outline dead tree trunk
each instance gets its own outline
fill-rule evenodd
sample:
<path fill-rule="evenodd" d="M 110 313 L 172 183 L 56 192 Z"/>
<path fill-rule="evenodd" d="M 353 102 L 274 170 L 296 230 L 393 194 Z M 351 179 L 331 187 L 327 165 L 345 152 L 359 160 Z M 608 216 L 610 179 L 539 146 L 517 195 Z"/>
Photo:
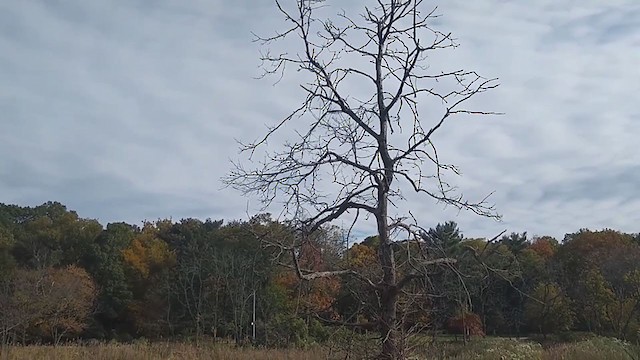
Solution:
<path fill-rule="evenodd" d="M 378 234 L 380 242 L 379 249 L 379 257 L 383 272 L 383 279 L 381 289 L 381 326 L 382 348 L 382 359 L 395 359 L 400 358 L 400 350 L 398 342 L 398 330 L 397 312 L 396 312 L 398 296 L 397 287 L 397 278 L 394 254 L 389 234 L 389 227 L 387 219 L 387 209 L 388 203 L 384 188 L 379 189 L 380 196 L 380 200 L 378 208 L 379 213 L 377 217 Z"/>

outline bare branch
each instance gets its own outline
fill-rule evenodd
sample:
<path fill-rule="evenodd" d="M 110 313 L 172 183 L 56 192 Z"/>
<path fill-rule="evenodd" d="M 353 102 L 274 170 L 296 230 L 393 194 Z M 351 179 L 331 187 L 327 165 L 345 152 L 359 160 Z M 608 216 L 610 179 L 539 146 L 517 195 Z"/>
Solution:
<path fill-rule="evenodd" d="M 290 244 L 266 238 L 265 245 L 273 248 L 278 256 L 288 253 L 299 279 L 310 280 L 338 276 L 353 276 L 376 290 L 380 308 L 379 321 L 384 357 L 398 356 L 397 333 L 401 319 L 396 318 L 396 305 L 403 288 L 437 268 L 446 268 L 463 277 L 455 268 L 457 259 L 447 256 L 434 257 L 427 253 L 421 233 L 423 229 L 390 219 L 390 207 L 400 208 L 404 190 L 425 195 L 439 202 L 491 218 L 499 218 L 485 196 L 479 201 L 468 201 L 446 178 L 447 174 L 460 175 L 457 167 L 444 163 L 432 139 L 450 119 L 461 115 L 493 115 L 498 113 L 466 107 L 469 100 L 498 86 L 496 79 L 482 77 L 473 71 L 459 70 L 432 71 L 429 66 L 429 54 L 434 51 L 445 51 L 458 46 L 451 34 L 432 29 L 431 23 L 437 16 L 435 7 L 421 14 L 424 0 L 377 0 L 358 16 L 351 16 L 342 11 L 333 19 L 319 18 L 315 10 L 328 5 L 324 0 L 298 0 L 289 9 L 279 0 L 275 4 L 289 27 L 270 36 L 255 39 L 268 47 L 285 38 L 295 38 L 299 45 L 298 52 L 263 51 L 264 75 L 284 76 L 285 69 L 295 69 L 307 78 L 299 87 L 304 98 L 299 106 L 269 129 L 265 136 L 241 148 L 254 160 L 256 150 L 289 124 L 300 131 L 278 151 L 267 153 L 253 170 L 237 162 L 233 171 L 224 179 L 225 183 L 244 192 L 258 195 L 266 208 L 277 198 L 282 200 L 282 214 L 292 217 L 292 226 L 296 234 Z M 346 215 L 355 214 L 352 228 L 361 212 L 375 220 L 379 242 L 378 257 L 381 280 L 377 283 L 356 271 L 337 268 L 318 271 L 302 270 L 298 258 L 300 250 L 310 235 Z M 441 108 L 433 111 L 426 117 L 421 114 L 419 104 L 426 100 Z M 392 232 L 406 230 L 410 239 L 401 244 L 394 242 Z M 396 252 L 407 251 L 407 258 L 396 264 Z M 409 270 L 400 279 L 397 273 L 398 267 Z"/>

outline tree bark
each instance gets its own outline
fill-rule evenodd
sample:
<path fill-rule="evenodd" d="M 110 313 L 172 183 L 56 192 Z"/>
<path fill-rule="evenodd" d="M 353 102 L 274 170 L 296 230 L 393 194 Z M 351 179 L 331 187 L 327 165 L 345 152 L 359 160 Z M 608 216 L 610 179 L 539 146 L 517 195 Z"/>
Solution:
<path fill-rule="evenodd" d="M 402 354 L 398 341 L 397 300 L 398 300 L 397 289 L 397 278 L 394 255 L 389 234 L 389 229 L 387 217 L 388 205 L 388 201 L 385 186 L 380 186 L 379 191 L 377 224 L 380 241 L 379 250 L 379 257 L 383 272 L 383 280 L 380 298 L 381 302 L 381 328 L 382 344 L 381 359 L 402 359 Z"/>

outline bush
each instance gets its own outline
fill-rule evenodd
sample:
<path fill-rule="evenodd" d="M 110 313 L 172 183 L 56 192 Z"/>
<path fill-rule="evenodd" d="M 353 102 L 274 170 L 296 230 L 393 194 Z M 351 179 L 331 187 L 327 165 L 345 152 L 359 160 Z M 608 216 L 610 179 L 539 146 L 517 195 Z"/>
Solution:
<path fill-rule="evenodd" d="M 447 331 L 452 334 L 462 334 L 465 336 L 485 336 L 482 323 L 480 316 L 474 313 L 469 312 L 465 311 L 460 313 L 455 316 L 450 318 L 447 322 Z"/>
<path fill-rule="evenodd" d="M 324 343 L 329 339 L 330 335 L 330 329 L 322 325 L 317 319 L 312 319 L 308 326 L 308 330 L 310 338 L 315 341 L 320 343 Z"/>
<path fill-rule="evenodd" d="M 308 328 L 305 322 L 297 316 L 291 315 L 280 314 L 275 316 L 272 320 L 267 323 L 267 329 L 268 337 L 265 344 L 269 347 L 286 347 L 290 346 L 301 347 L 308 345 L 309 339 L 309 333 Z"/>

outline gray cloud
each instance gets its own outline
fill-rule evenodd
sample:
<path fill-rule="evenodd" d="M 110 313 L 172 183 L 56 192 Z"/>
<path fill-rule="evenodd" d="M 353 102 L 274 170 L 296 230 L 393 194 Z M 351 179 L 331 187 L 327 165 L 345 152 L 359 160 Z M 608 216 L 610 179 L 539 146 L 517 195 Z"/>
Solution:
<path fill-rule="evenodd" d="M 133 222 L 160 217 L 240 218 L 260 208 L 255 199 L 249 199 L 222 187 L 218 179 L 229 170 L 229 158 L 238 158 L 236 139 L 251 141 L 295 106 L 301 95 L 296 84 L 300 74 L 292 73 L 275 87 L 272 80 L 256 81 L 259 45 L 252 43 L 251 31 L 269 33 L 282 27 L 281 19 L 270 2 L 240 1 L 130 1 L 88 2 L 70 1 L 3 2 L 0 6 L 0 202 L 34 205 L 50 200 L 62 201 L 83 216 L 107 221 L 124 220 Z M 558 236 L 585 227 L 612 227 L 625 231 L 637 231 L 640 191 L 635 188 L 639 175 L 640 153 L 635 152 L 640 123 L 636 97 L 640 90 L 640 51 L 640 5 L 631 0 L 526 2 L 497 0 L 474 2 L 452 0 L 441 5 L 437 26 L 458 36 L 461 48 L 433 56 L 433 68 L 468 68 L 501 80 L 502 87 L 477 99 L 472 105 L 507 113 L 498 117 L 457 119 L 447 125 L 435 140 L 445 161 L 459 165 L 464 176 L 452 179 L 470 199 L 479 199 L 490 193 L 505 221 L 497 223 L 411 196 L 399 212 L 409 209 L 429 226 L 450 219 L 458 221 L 467 236 L 491 236 L 503 229 Z M 364 222 L 355 230 L 361 235 L 374 230 L 370 222 Z M 359 1 L 339 5 L 358 8 Z"/>

